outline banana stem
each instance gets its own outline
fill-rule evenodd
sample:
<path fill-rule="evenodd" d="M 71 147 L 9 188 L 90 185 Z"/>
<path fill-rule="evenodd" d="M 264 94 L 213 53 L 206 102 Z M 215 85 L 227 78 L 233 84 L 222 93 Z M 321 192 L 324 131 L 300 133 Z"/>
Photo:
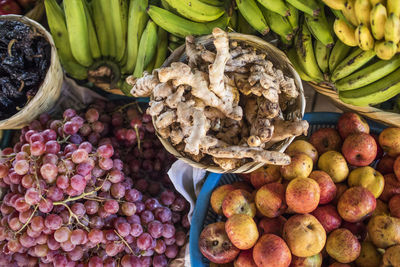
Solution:
<path fill-rule="evenodd" d="M 120 68 L 118 64 L 112 61 L 106 60 L 101 60 L 96 62 L 92 65 L 88 71 L 88 80 L 95 85 L 100 88 L 104 90 L 109 90 L 115 88 L 121 78 L 121 72 Z"/>

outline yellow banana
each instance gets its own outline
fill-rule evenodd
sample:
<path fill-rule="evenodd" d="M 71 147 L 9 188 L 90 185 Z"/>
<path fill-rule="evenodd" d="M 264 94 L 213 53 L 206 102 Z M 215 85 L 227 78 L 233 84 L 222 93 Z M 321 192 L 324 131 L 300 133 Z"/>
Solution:
<path fill-rule="evenodd" d="M 217 19 L 223 15 L 225 11 L 223 7 L 214 6 L 202 2 L 198 0 L 165 0 L 171 8 L 176 10 L 179 14 L 186 18 L 196 22 L 206 22 L 213 21 Z"/>
<path fill-rule="evenodd" d="M 122 69 L 123 74 L 130 74 L 134 71 L 137 58 L 138 48 L 139 44 L 143 31 L 146 26 L 148 20 L 148 16 L 146 12 L 146 9 L 148 5 L 148 0 L 130 0 L 129 10 L 128 17 L 128 24 L 127 45 L 126 50 L 127 48 L 127 61 L 125 65 Z"/>
<path fill-rule="evenodd" d="M 390 60 L 396 54 L 398 47 L 397 49 L 397 44 L 394 43 L 390 41 L 380 41 L 375 44 L 375 48 L 374 49 L 378 57 L 383 60 Z"/>
<path fill-rule="evenodd" d="M 81 65 L 74 59 L 69 42 L 67 41 L 68 37 L 68 33 L 64 15 L 61 7 L 57 4 L 56 0 L 45 0 L 44 4 L 45 4 L 46 15 L 49 27 L 56 46 L 59 57 L 63 67 L 67 73 L 75 79 L 82 80 L 87 78 L 87 69 Z"/>
<path fill-rule="evenodd" d="M 125 53 L 126 44 L 127 28 L 128 19 L 127 14 L 128 7 L 127 0 L 110 0 L 111 6 L 110 14 L 112 22 L 113 30 L 113 35 L 115 39 L 116 61 L 121 61 Z"/>
<path fill-rule="evenodd" d="M 358 22 L 355 11 L 355 0 L 347 0 L 345 4 L 345 8 L 342 11 L 343 14 L 349 23 L 350 22 L 353 26 L 357 26 L 358 24 Z"/>
<path fill-rule="evenodd" d="M 396 16 L 400 17 L 400 1 L 398 0 L 387 0 L 387 4 L 388 14 L 394 13 Z"/>
<path fill-rule="evenodd" d="M 396 44 L 400 41 L 400 20 L 398 16 L 391 12 L 387 19 L 385 25 L 385 40 L 387 41 L 391 41 Z"/>
<path fill-rule="evenodd" d="M 152 60 L 154 58 L 157 46 L 157 25 L 153 21 L 149 20 L 140 40 L 138 53 L 137 60 L 135 68 L 134 73 L 133 72 L 134 77 L 141 77 L 145 68 Z"/>
<path fill-rule="evenodd" d="M 386 8 L 383 4 L 379 3 L 375 5 L 371 11 L 370 17 L 370 21 L 371 29 L 373 35 L 376 40 L 380 40 L 384 38 L 385 34 L 385 26 L 387 18 L 387 13 Z"/>
<path fill-rule="evenodd" d="M 365 51 L 370 50 L 374 48 L 374 39 L 371 33 L 366 25 L 362 24 L 361 24 L 356 28 L 355 35 L 356 39 L 360 48 Z"/>
<path fill-rule="evenodd" d="M 334 31 L 338 38 L 345 44 L 353 47 L 358 45 L 357 41 L 355 37 L 355 29 L 344 21 L 340 19 L 336 19 L 334 23 Z"/>
<path fill-rule="evenodd" d="M 386 5 L 386 0 L 370 0 L 371 6 L 375 6 L 376 4 L 380 3 L 384 5 Z"/>
<path fill-rule="evenodd" d="M 323 2 L 329 7 L 335 10 L 343 10 L 345 8 L 345 4 L 346 0 L 322 0 L 322 2 Z"/>
<path fill-rule="evenodd" d="M 68 35 L 72 53 L 77 62 L 86 67 L 90 66 L 93 62 L 93 60 L 90 49 L 88 29 L 84 6 L 82 0 L 67 0 L 63 2 L 65 15 L 68 32 Z"/>
<path fill-rule="evenodd" d="M 372 7 L 369 1 L 370 0 L 355 0 L 354 6 L 355 14 L 359 25 L 361 23 L 368 27 L 369 27 L 370 23 L 370 15 Z"/>
<path fill-rule="evenodd" d="M 249 24 L 255 29 L 263 35 L 267 34 L 268 33 L 270 29 L 260 9 L 255 1 L 256 0 L 236 0 L 236 3 L 238 8 L 240 12 Z"/>

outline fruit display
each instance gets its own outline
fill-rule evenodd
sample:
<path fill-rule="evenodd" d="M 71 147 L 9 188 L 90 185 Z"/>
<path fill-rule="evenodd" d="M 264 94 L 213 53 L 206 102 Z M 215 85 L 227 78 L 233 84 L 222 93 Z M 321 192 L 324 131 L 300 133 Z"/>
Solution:
<path fill-rule="evenodd" d="M 47 73 L 50 65 L 50 52 L 51 46 L 44 36 L 28 25 L 18 21 L 4 20 L 0 20 L 0 56 L 1 60 L 0 65 L 0 120 L 7 119 L 19 111 L 35 96 Z"/>
<path fill-rule="evenodd" d="M 53 119 L 47 114 L 42 115 L 20 131 L 19 141 L 12 146 L 1 151 L 0 162 L 1 213 L 0 232 L 0 266 L 7 266 L 167 266 L 177 255 L 181 246 L 186 243 L 186 234 L 189 224 L 187 216 L 188 204 L 182 196 L 175 191 L 166 173 L 174 159 L 165 151 L 155 135 L 150 116 L 141 114 L 136 102 L 126 104 L 97 101 L 82 111 L 67 109 L 59 119 Z"/>
<path fill-rule="evenodd" d="M 212 33 L 215 50 L 207 50 L 204 45 L 195 42 L 192 36 L 186 37 L 186 54 L 189 58 L 184 62 L 173 62 L 170 66 L 157 69 L 151 74 L 147 73 L 141 78 L 128 77 L 127 82 L 133 86 L 132 95 L 142 97 L 152 96 L 147 113 L 153 116 L 155 128 L 162 138 L 168 139 L 177 150 L 197 162 L 212 162 L 226 171 L 240 167 L 249 160 L 268 164 L 287 165 L 290 159 L 285 153 L 267 150 L 273 145 L 289 137 L 300 135 L 308 131 L 308 123 L 297 118 L 287 119 L 291 104 L 302 95 L 293 78 L 274 66 L 265 53 L 242 42 L 230 40 L 228 34 L 219 28 L 215 28 Z"/>
<path fill-rule="evenodd" d="M 336 128 L 321 128 L 313 132 L 308 140 L 300 137 L 285 150 L 292 158 L 291 164 L 284 166 L 268 165 L 250 174 L 240 176 L 244 181 L 216 186 L 211 194 L 210 201 L 211 210 L 221 216 L 215 218 L 219 221 L 206 226 L 199 236 L 199 249 L 203 256 L 213 263 L 220 264 L 230 263 L 234 266 L 300 266 L 355 266 L 360 267 L 397 266 L 399 261 L 400 229 L 399 205 L 400 187 L 399 173 L 400 151 L 398 145 L 400 134 L 399 128 L 386 128 L 377 136 L 371 134 L 369 125 L 363 118 L 353 113 L 344 113 L 338 121 Z"/>

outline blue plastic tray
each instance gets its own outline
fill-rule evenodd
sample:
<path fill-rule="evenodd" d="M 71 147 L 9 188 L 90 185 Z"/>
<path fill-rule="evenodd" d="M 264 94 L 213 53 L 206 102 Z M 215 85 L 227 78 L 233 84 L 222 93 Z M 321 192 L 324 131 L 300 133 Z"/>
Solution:
<path fill-rule="evenodd" d="M 209 266 L 209 262 L 201 253 L 198 246 L 199 238 L 201 232 L 204 227 L 209 224 L 223 219 L 224 218 L 213 212 L 209 205 L 210 196 L 212 192 L 217 186 L 225 184 L 230 184 L 241 179 L 233 174 L 220 174 L 210 173 L 207 178 L 203 186 L 197 199 L 190 230 L 189 244 L 190 248 L 190 252 L 191 266 L 196 267 L 204 267 Z M 309 135 L 317 129 L 325 127 L 335 127 L 336 123 L 341 115 L 340 113 L 322 112 L 317 112 L 313 113 L 306 113 L 304 119 L 308 121 L 310 125 L 309 130 Z M 388 126 L 369 120 L 367 120 L 372 133 L 378 134 Z"/>

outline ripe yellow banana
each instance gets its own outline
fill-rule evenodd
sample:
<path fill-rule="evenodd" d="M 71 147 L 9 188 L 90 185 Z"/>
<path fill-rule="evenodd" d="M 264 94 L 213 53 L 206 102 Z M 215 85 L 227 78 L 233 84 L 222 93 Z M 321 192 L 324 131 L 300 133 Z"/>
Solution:
<path fill-rule="evenodd" d="M 332 9 L 337 10 L 343 10 L 345 7 L 346 0 L 322 0 L 326 5 Z"/>
<path fill-rule="evenodd" d="M 358 24 L 358 22 L 355 11 L 355 0 L 347 0 L 345 4 L 345 8 L 342 11 L 343 14 L 349 23 L 350 22 L 353 26 L 357 26 Z"/>
<path fill-rule="evenodd" d="M 371 5 L 374 6 L 379 3 L 384 4 L 382 5 L 386 5 L 386 0 L 370 0 Z"/>
<path fill-rule="evenodd" d="M 386 8 L 383 4 L 379 3 L 375 5 L 371 11 L 370 17 L 370 21 L 371 29 L 373 35 L 376 40 L 380 40 L 384 38 L 385 32 L 385 26 L 387 18 L 387 13 Z"/>
<path fill-rule="evenodd" d="M 357 49 L 357 50 L 353 52 L 338 65 L 335 69 L 332 74 L 331 80 L 334 82 L 348 76 L 349 75 L 361 68 L 371 60 L 375 57 L 376 53 L 375 54 L 374 50 L 364 51 L 360 49 Z"/>
<path fill-rule="evenodd" d="M 374 39 L 369 29 L 366 25 L 362 24 L 361 24 L 356 28 L 355 35 L 356 39 L 360 48 L 365 51 L 370 50 L 374 48 Z"/>
<path fill-rule="evenodd" d="M 165 0 L 171 8 L 177 11 L 181 15 L 186 18 L 196 22 L 206 22 L 213 21 L 217 19 L 223 15 L 225 11 L 223 7 L 214 6 L 204 3 L 199 0 Z"/>
<path fill-rule="evenodd" d="M 368 27 L 369 27 L 370 23 L 370 15 L 372 7 L 369 1 L 370 0 L 355 0 L 354 7 L 355 13 L 358 23 L 359 24 L 363 24 Z"/>
<path fill-rule="evenodd" d="M 255 29 L 263 35 L 267 34 L 268 33 L 270 29 L 262 13 L 255 0 L 236 0 L 236 3 L 238 8 L 240 12 L 249 24 Z"/>
<path fill-rule="evenodd" d="M 388 14 L 394 13 L 396 16 L 400 17 L 400 1 L 398 0 L 387 0 L 387 4 Z"/>
<path fill-rule="evenodd" d="M 82 65 L 87 67 L 93 64 L 93 60 L 92 55 L 90 50 L 88 29 L 86 16 L 85 15 L 84 3 L 80 0 L 67 0 L 63 2 L 65 15 L 68 32 L 68 36 L 72 53 L 77 62 Z"/>
<path fill-rule="evenodd" d="M 398 47 L 397 49 L 397 44 L 394 43 L 390 41 L 379 41 L 381 42 L 376 42 L 375 47 L 374 49 L 378 57 L 383 60 L 390 60 L 396 54 Z"/>
<path fill-rule="evenodd" d="M 396 44 L 400 41 L 400 18 L 394 13 L 390 13 L 390 14 L 387 19 L 385 25 L 385 40 L 387 41 L 391 41 Z"/>
<path fill-rule="evenodd" d="M 358 43 L 355 37 L 355 29 L 344 21 L 340 19 L 336 19 L 334 23 L 334 31 L 338 38 L 346 45 L 354 47 L 358 45 Z"/>
<path fill-rule="evenodd" d="M 63 67 L 67 73 L 75 79 L 82 80 L 87 78 L 87 69 L 78 63 L 73 57 L 70 45 L 68 41 L 68 33 L 64 15 L 61 7 L 57 4 L 56 0 L 45 0 L 44 4 L 45 4 L 46 15 L 49 27 L 57 49 L 58 55 Z"/>

